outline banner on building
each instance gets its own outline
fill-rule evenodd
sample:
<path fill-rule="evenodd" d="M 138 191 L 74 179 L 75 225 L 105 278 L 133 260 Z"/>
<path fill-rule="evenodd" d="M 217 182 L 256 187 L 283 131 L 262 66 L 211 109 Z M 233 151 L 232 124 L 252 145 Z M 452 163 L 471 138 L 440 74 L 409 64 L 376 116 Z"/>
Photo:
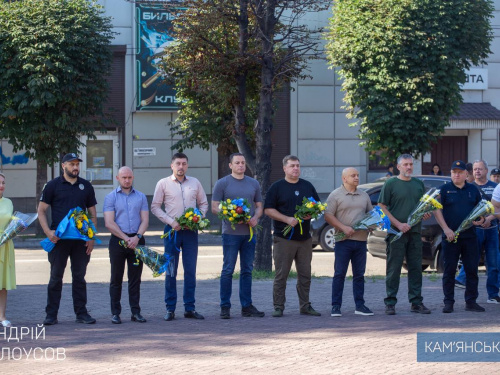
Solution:
<path fill-rule="evenodd" d="M 158 67 L 164 52 L 164 48 L 174 41 L 172 29 L 172 21 L 181 8 L 174 8 L 170 6 L 167 9 L 164 4 L 158 3 L 142 3 L 136 2 L 136 17 L 137 21 L 136 30 L 136 46 L 137 50 L 136 59 L 136 80 L 137 88 L 136 109 L 139 111 L 161 111 L 163 110 L 170 111 L 178 109 L 175 91 L 173 87 L 165 84 L 165 79 L 164 72 Z"/>

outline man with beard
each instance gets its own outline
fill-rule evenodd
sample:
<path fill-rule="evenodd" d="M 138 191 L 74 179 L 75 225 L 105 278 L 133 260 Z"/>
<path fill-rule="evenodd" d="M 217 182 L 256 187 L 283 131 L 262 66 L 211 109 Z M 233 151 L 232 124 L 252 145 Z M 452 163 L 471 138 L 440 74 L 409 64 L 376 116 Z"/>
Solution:
<path fill-rule="evenodd" d="M 82 160 L 74 153 L 69 153 L 64 156 L 62 160 L 63 175 L 48 182 L 42 192 L 38 209 L 38 219 L 45 234 L 55 246 L 52 251 L 47 254 L 51 267 L 46 310 L 46 318 L 43 325 L 52 325 L 58 323 L 57 317 L 60 304 L 64 272 L 67 264 L 68 256 L 71 260 L 73 305 L 77 323 L 92 324 L 97 321 L 88 314 L 86 307 L 87 295 L 85 276 L 87 267 L 94 245 L 94 240 L 86 242 L 82 240 L 64 240 L 57 237 L 55 231 L 61 221 L 71 209 L 78 207 L 88 211 L 89 218 L 97 226 L 96 209 L 96 200 L 94 190 L 90 182 L 79 177 L 80 164 Z M 47 217 L 47 210 L 51 206 L 52 223 L 49 228 Z"/>
<path fill-rule="evenodd" d="M 400 173 L 397 177 L 393 177 L 386 181 L 381 191 L 378 202 L 380 207 L 390 220 L 392 228 L 403 233 L 400 239 L 393 242 L 394 234 L 389 234 L 386 239 L 387 245 L 386 276 L 386 288 L 387 296 L 384 300 L 386 306 L 385 313 L 389 315 L 395 315 L 395 308 L 400 280 L 401 269 L 405 257 L 408 268 L 408 298 L 411 305 L 411 312 L 426 314 L 432 312 L 424 306 L 421 293 L 422 285 L 422 255 L 421 222 L 412 227 L 406 223 L 409 215 L 414 209 L 425 192 L 424 182 L 416 178 L 412 178 L 413 168 L 413 156 L 404 153 L 397 158 L 397 167 Z M 425 219 L 430 216 L 426 214 Z"/>
<path fill-rule="evenodd" d="M 184 272 L 184 289 L 183 298 L 185 311 L 184 318 L 204 319 L 203 315 L 195 311 L 196 270 L 198 251 L 198 233 L 181 227 L 176 220 L 189 208 L 198 208 L 204 217 L 208 209 L 208 201 L 202 185 L 196 178 L 186 175 L 188 167 L 188 157 L 182 153 L 177 153 L 172 156 L 171 168 L 173 172 L 171 176 L 161 179 L 156 186 L 151 206 L 151 212 L 165 224 L 165 234 L 172 229 L 177 233 L 173 238 L 164 238 L 165 251 L 175 259 L 173 276 L 167 273 L 165 281 L 165 292 L 166 314 L 163 320 L 172 321 L 175 317 L 175 312 L 177 300 L 176 279 L 180 253 L 177 249 L 181 249 Z M 163 203 L 165 210 L 160 209 Z"/>

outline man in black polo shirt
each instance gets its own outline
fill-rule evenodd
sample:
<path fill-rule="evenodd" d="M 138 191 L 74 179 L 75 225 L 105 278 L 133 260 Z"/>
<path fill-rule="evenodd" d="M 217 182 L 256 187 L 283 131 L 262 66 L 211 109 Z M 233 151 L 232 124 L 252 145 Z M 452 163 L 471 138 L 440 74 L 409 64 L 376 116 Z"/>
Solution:
<path fill-rule="evenodd" d="M 54 249 L 47 254 L 51 267 L 50 280 L 48 286 L 48 291 L 45 325 L 58 324 L 57 316 L 60 303 L 62 287 L 62 281 L 68 258 L 71 258 L 73 304 L 77 323 L 93 324 L 97 321 L 89 315 L 86 308 L 87 298 L 85 275 L 90 256 L 94 246 L 94 241 L 70 240 L 62 240 L 55 236 L 55 230 L 61 221 L 71 209 L 78 207 L 88 211 L 90 217 L 94 224 L 97 225 L 96 212 L 96 200 L 94 190 L 90 182 L 78 176 L 81 161 L 75 153 L 70 153 L 63 156 L 62 163 L 63 175 L 48 182 L 43 190 L 38 209 L 38 219 L 45 234 L 55 245 Z M 50 205 L 51 209 L 52 223 L 48 226 L 47 211 Z"/>
<path fill-rule="evenodd" d="M 435 211 L 435 218 L 443 230 L 443 236 L 442 247 L 444 263 L 443 281 L 444 303 L 443 313 L 452 313 L 454 304 L 454 294 L 455 274 L 460 255 L 466 275 L 465 300 L 466 304 L 465 311 L 483 312 L 486 310 L 475 302 L 478 296 L 478 273 L 479 251 L 477 241 L 476 231 L 474 227 L 460 233 L 456 242 L 454 242 L 455 236 L 454 232 L 481 200 L 481 195 L 476 186 L 466 182 L 467 176 L 466 164 L 462 161 L 455 161 L 451 167 L 451 177 L 452 181 L 441 186 L 440 191 L 442 210 Z M 474 225 L 481 225 L 485 219 L 474 221 Z"/>

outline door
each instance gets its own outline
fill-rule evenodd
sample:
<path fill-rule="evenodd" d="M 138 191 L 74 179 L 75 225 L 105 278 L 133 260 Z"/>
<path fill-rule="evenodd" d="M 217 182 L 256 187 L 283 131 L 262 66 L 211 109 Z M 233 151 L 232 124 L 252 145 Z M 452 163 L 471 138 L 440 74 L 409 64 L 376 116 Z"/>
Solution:
<path fill-rule="evenodd" d="M 430 160 L 427 154 L 422 165 L 422 174 L 430 174 L 432 167 L 435 163 L 439 164 L 444 175 L 450 175 L 450 167 L 454 160 L 461 160 L 467 163 L 468 147 L 468 136 L 445 136 L 434 145 L 430 154 Z"/>
<path fill-rule="evenodd" d="M 93 140 L 86 140 L 86 146 L 82 151 L 82 165 L 81 176 L 85 178 L 91 182 L 94 188 L 97 202 L 97 217 L 103 217 L 103 205 L 105 196 L 118 184 L 115 178 L 118 172 L 119 164 L 118 156 L 119 150 L 118 135 L 108 135 L 96 135 L 97 139 Z"/>

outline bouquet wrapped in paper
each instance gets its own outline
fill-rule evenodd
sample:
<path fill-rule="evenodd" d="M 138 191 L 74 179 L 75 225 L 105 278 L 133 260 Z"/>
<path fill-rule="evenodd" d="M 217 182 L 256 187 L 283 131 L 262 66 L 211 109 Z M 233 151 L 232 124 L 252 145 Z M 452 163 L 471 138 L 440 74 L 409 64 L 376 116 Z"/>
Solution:
<path fill-rule="evenodd" d="M 435 199 L 440 193 L 439 189 L 432 188 L 420 198 L 420 202 L 417 206 L 409 216 L 407 222 L 407 223 L 411 228 L 420 222 L 425 214 L 429 213 L 437 209 L 442 209 L 442 205 Z M 397 232 L 395 236 L 391 242 L 398 240 L 403 234 L 403 232 Z"/>
<path fill-rule="evenodd" d="M 203 218 L 201 211 L 197 208 L 187 208 L 184 212 L 179 218 L 176 218 L 177 223 L 184 229 L 194 231 L 206 229 L 210 225 L 210 221 L 206 218 Z M 177 232 L 172 228 L 171 230 L 165 233 L 161 237 L 162 239 L 167 237 L 169 240 L 173 240 L 175 245 L 176 241 Z M 176 247 L 179 252 L 181 250 Z"/>
<path fill-rule="evenodd" d="M 473 225 L 473 221 L 476 221 L 479 217 L 484 216 L 490 215 L 494 213 L 494 207 L 492 203 L 484 199 L 478 203 L 475 207 L 463 221 L 460 225 L 457 230 L 454 231 L 455 237 L 453 242 L 457 242 L 458 237 L 460 233 L 472 227 Z"/>
<path fill-rule="evenodd" d="M 10 220 L 0 238 L 0 246 L 4 245 L 8 240 L 10 240 L 26 229 L 27 229 L 30 224 L 34 222 L 39 215 L 36 213 L 25 214 L 18 211 L 15 211 L 12 215 Z"/>
<path fill-rule="evenodd" d="M 250 213 L 250 206 L 248 203 L 247 199 L 237 198 L 232 200 L 230 199 L 220 202 L 219 206 L 219 210 L 218 217 L 229 222 L 233 231 L 235 228 L 235 224 L 248 224 L 251 218 Z M 249 242 L 253 239 L 253 229 L 249 224 L 250 233 L 250 237 Z M 261 226 L 258 225 L 254 228 L 261 229 Z"/>
<path fill-rule="evenodd" d="M 138 245 L 134 250 L 136 257 L 137 262 L 133 265 L 139 265 L 139 261 L 141 261 L 149 268 L 153 271 L 153 277 L 158 277 L 164 273 L 168 270 L 171 276 L 173 276 L 173 264 L 174 260 L 172 255 L 166 254 L 161 254 L 150 248 L 146 246 Z M 121 240 L 119 244 L 124 247 L 128 247 L 125 241 Z"/>
<path fill-rule="evenodd" d="M 300 229 L 300 234 L 303 235 L 302 223 L 305 217 L 309 216 L 312 218 L 317 218 L 325 212 L 327 205 L 315 200 L 312 196 L 308 198 L 304 197 L 301 206 L 297 205 L 296 208 L 297 212 L 293 216 L 298 220 Z M 285 237 L 291 232 L 290 239 L 293 235 L 294 229 L 291 225 L 287 225 L 282 232 Z"/>
<path fill-rule="evenodd" d="M 90 219 L 87 212 L 79 207 L 69 210 L 68 214 L 61 220 L 55 232 L 56 236 L 61 239 L 70 239 L 88 241 L 95 240 L 97 245 L 102 242 L 94 236 L 98 233 L 97 232 L 94 225 Z M 52 251 L 55 246 L 48 238 L 40 242 L 40 243 L 44 250 L 48 252 Z"/>
<path fill-rule="evenodd" d="M 356 222 L 352 227 L 355 231 L 358 230 L 373 230 L 377 228 L 385 229 L 390 231 L 390 221 L 389 219 L 380 208 L 379 206 L 375 206 L 372 210 L 365 214 L 363 218 Z M 339 232 L 334 235 L 334 240 L 337 241 L 343 240 L 346 236 L 346 234 L 342 232 Z"/>

